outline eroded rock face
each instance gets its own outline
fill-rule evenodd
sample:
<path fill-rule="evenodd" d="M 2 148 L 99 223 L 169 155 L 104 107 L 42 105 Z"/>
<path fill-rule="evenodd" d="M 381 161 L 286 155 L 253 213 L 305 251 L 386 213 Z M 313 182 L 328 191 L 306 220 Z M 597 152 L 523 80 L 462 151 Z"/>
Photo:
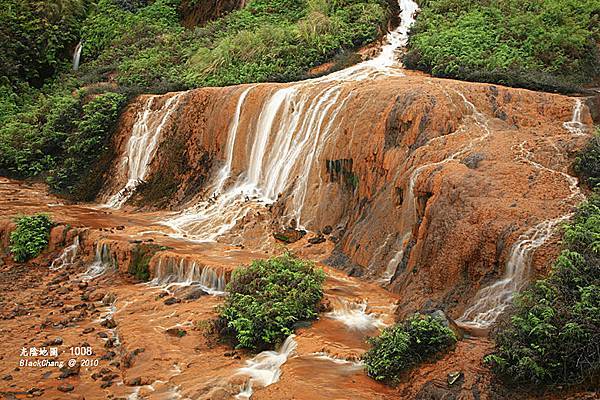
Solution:
<path fill-rule="evenodd" d="M 129 203 L 162 208 L 185 209 L 201 203 L 195 212 L 199 214 L 219 203 L 218 196 L 251 181 L 261 191 L 255 198 L 246 194 L 236 203 L 236 218 L 227 222 L 249 225 L 253 215 L 268 213 L 277 226 L 284 226 L 294 219 L 301 227 L 316 231 L 333 226 L 337 250 L 363 269 L 367 277 L 389 283 L 391 290 L 404 293 L 400 315 L 423 307 L 426 302 L 450 310 L 455 318 L 482 284 L 487 284 L 501 274 L 512 247 L 521 235 L 541 222 L 567 215 L 581 198 L 568 171 L 573 155 L 587 139 L 562 126 L 572 118 L 575 98 L 488 85 L 412 76 L 372 80 L 368 82 L 279 84 L 200 89 L 184 93 L 165 128 L 145 181 Z M 537 270 L 544 270 L 557 250 L 551 237 L 534 252 L 532 264 Z M 125 141 L 136 114 L 129 110 L 115 139 L 117 145 Z M 261 206 L 237 213 L 262 196 L 275 203 L 260 211 Z M 117 171 L 103 198 L 124 182 Z M 206 226 L 183 225 L 183 233 L 189 227 L 192 236 L 201 235 Z M 591 125 L 590 109 L 584 106 L 581 123 Z M 215 181 L 222 176 L 224 165 L 230 167 L 217 192 Z M 281 144 L 282 137 L 292 137 L 288 145 Z M 256 151 L 260 144 L 266 151 Z"/>

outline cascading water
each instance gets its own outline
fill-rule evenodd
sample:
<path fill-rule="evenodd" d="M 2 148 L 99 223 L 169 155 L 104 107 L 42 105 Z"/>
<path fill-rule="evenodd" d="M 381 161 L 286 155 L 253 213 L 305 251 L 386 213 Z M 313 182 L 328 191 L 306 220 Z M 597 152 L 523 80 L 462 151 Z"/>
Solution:
<path fill-rule="evenodd" d="M 203 241 L 213 241 L 228 231 L 257 204 L 270 204 L 277 200 L 278 196 L 286 191 L 290 193 L 291 209 L 287 217 L 296 221 L 301 228 L 304 222 L 303 210 L 309 178 L 329 138 L 338 126 L 336 122 L 346 102 L 352 95 L 351 90 L 345 90 L 343 83 L 348 80 L 352 82 L 402 73 L 396 55 L 397 50 L 406 45 L 409 27 L 414 23 L 414 15 L 418 8 L 414 1 L 400 0 L 399 4 L 402 11 L 400 26 L 386 37 L 387 43 L 377 57 L 341 71 L 319 78 L 286 85 L 273 91 L 264 101 L 258 118 L 251 128 L 251 150 L 243 173 L 233 180 L 232 159 L 235 147 L 245 148 L 246 143 L 237 143 L 239 121 L 244 111 L 244 104 L 252 86 L 242 90 L 239 96 L 235 114 L 230 124 L 225 152 L 226 156 L 225 164 L 219 172 L 212 186 L 213 197 L 208 201 L 203 201 L 175 217 L 163 222 L 181 236 Z M 227 180 L 235 182 L 226 188 Z"/>
<path fill-rule="evenodd" d="M 543 245 L 554 233 L 556 226 L 571 216 L 567 215 L 553 220 L 542 222 L 523 234 L 513 246 L 506 264 L 504 275 L 502 279 L 480 290 L 475 297 L 473 303 L 457 321 L 462 325 L 477 328 L 488 328 L 511 303 L 514 293 L 521 289 L 526 283 L 530 275 L 533 255 L 536 249 Z"/>
<path fill-rule="evenodd" d="M 107 271 L 115 266 L 115 263 L 112 256 L 110 252 L 110 248 L 109 243 L 97 243 L 95 246 L 95 256 L 93 261 L 85 272 L 81 276 L 82 280 L 87 281 L 94 279 L 106 273 Z"/>
<path fill-rule="evenodd" d="M 563 123 L 563 127 L 569 131 L 572 134 L 576 136 L 581 136 L 585 135 L 587 131 L 587 127 L 582 121 L 582 112 L 584 105 L 581 99 L 577 98 L 575 101 L 575 105 L 574 107 L 571 121 L 565 122 Z"/>
<path fill-rule="evenodd" d="M 368 305 L 366 301 L 360 302 L 354 302 L 341 298 L 333 298 L 332 301 L 333 310 L 325 315 L 329 318 L 342 322 L 348 329 L 352 330 L 363 331 L 373 330 L 386 326 L 377 314 L 367 312 Z"/>
<path fill-rule="evenodd" d="M 290 335 L 285 341 L 278 351 L 263 351 L 250 360 L 246 361 L 246 366 L 238 370 L 238 374 L 248 376 L 249 378 L 242 390 L 235 398 L 239 400 L 248 400 L 252 395 L 254 386 L 265 387 L 277 382 L 281 374 L 281 367 L 295 351 L 297 344 L 294 339 L 294 335 Z"/>
<path fill-rule="evenodd" d="M 569 213 L 555 219 L 543 221 L 522 235 L 512 248 L 508 259 L 506 263 L 504 275 L 502 279 L 480 290 L 476 295 L 472 304 L 457 321 L 465 326 L 483 329 L 490 327 L 498 317 L 510 304 L 515 293 L 525 285 L 530 275 L 532 259 L 536 249 L 543 245 L 555 233 L 555 229 L 560 223 L 569 219 L 573 215 Z M 584 198 L 578 185 L 578 179 L 565 172 L 551 169 L 535 161 L 533 153 L 526 148 L 526 141 L 518 145 L 518 158 L 541 172 L 558 175 L 566 181 L 570 192 L 569 196 L 564 199 L 565 208 L 571 208 Z M 582 103 L 577 99 L 574 114 L 574 119 L 581 119 L 581 109 L 577 110 Z M 574 134 L 580 133 L 568 129 Z"/>
<path fill-rule="evenodd" d="M 73 54 L 72 65 L 72 69 L 76 72 L 79 68 L 80 60 L 83 46 L 83 42 L 80 41 L 77 45 L 75 49 Z"/>
<path fill-rule="evenodd" d="M 158 261 L 154 278 L 151 284 L 162 286 L 167 290 L 177 287 L 194 286 L 199 287 L 210 294 L 219 295 L 225 293 L 226 277 L 223 271 L 219 272 L 209 266 L 204 266 L 199 264 L 195 261 L 182 258 L 178 259 L 174 257 L 161 257 Z"/>
<path fill-rule="evenodd" d="M 120 208 L 131 196 L 139 185 L 145 178 L 148 171 L 148 167 L 154 156 L 163 131 L 166 125 L 170 120 L 172 113 L 176 110 L 183 93 L 177 93 L 165 101 L 165 103 L 157 110 L 152 110 L 156 99 L 155 95 L 147 98 L 142 109 L 138 114 L 128 141 L 126 150 L 121 161 L 121 168 L 127 172 L 127 183 L 116 193 L 111 196 L 106 203 L 106 206 L 113 208 Z"/>
<path fill-rule="evenodd" d="M 50 270 L 57 270 L 71 265 L 75 262 L 79 248 L 80 243 L 79 236 L 75 236 L 72 244 L 63 249 L 59 257 L 54 260 L 53 261 L 50 266 Z"/>

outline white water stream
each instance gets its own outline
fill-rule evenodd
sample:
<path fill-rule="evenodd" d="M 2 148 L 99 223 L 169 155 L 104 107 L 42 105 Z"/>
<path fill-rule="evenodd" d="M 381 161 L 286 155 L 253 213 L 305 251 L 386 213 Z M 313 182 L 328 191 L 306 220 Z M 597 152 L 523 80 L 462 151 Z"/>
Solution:
<path fill-rule="evenodd" d="M 121 168 L 127 171 L 127 183 L 118 192 L 114 194 L 107 200 L 106 205 L 111 208 L 119 208 L 124 205 L 137 188 L 145 179 L 148 171 L 148 167 L 154 156 L 161 137 L 162 132 L 166 125 L 170 120 L 172 113 L 176 110 L 180 99 L 183 93 L 177 93 L 165 101 L 165 103 L 157 110 L 153 110 L 153 106 L 157 96 L 151 96 L 147 98 L 142 109 L 138 114 L 121 161 Z"/>
<path fill-rule="evenodd" d="M 276 89 L 265 100 L 251 133 L 252 142 L 244 173 L 238 177 L 232 176 L 232 159 L 237 146 L 245 147 L 247 143 L 237 143 L 240 118 L 244 112 L 244 104 L 253 87 L 245 88 L 240 94 L 235 112 L 230 124 L 225 152 L 226 159 L 210 190 L 213 194 L 210 200 L 202 201 L 179 215 L 163 222 L 179 235 L 202 241 L 213 241 L 228 231 L 257 204 L 271 204 L 285 191 L 290 190 L 291 210 L 287 217 L 296 221 L 301 228 L 304 224 L 303 207 L 312 170 L 334 130 L 346 103 L 352 94 L 343 94 L 343 82 L 373 79 L 383 76 L 402 75 L 401 65 L 397 60 L 397 52 L 407 44 L 409 27 L 414 23 L 414 15 L 418 8 L 414 1 L 400 0 L 401 18 L 400 26 L 386 37 L 387 43 L 377 57 L 323 77 L 299 82 Z M 234 182 L 227 186 L 228 181 Z"/>
<path fill-rule="evenodd" d="M 75 262 L 79 248 L 80 243 L 79 236 L 75 236 L 72 244 L 64 248 L 60 255 L 54 260 L 52 262 L 50 266 L 50 270 L 57 270 L 71 265 Z"/>
<path fill-rule="evenodd" d="M 290 335 L 285 341 L 278 351 L 263 351 L 250 360 L 246 361 L 246 366 L 238 370 L 238 374 L 249 376 L 249 378 L 239 394 L 234 397 L 240 400 L 250 399 L 255 387 L 265 387 L 277 382 L 281 374 L 281 367 L 295 351 L 297 344 L 294 339 L 294 335 Z"/>
<path fill-rule="evenodd" d="M 536 250 L 550 239 L 556 232 L 556 228 L 571 217 L 570 212 L 562 216 L 541 222 L 523 234 L 512 247 L 506 263 L 503 277 L 494 283 L 479 290 L 471 304 L 457 321 L 460 325 L 481 329 L 489 328 L 511 303 L 515 293 L 526 285 L 531 275 L 532 260 Z M 541 173 L 559 175 L 567 184 L 571 194 L 564 199 L 565 208 L 571 209 L 584 199 L 583 195 L 578 185 L 578 180 L 564 171 L 554 170 L 535 161 L 533 153 L 527 149 L 527 141 L 516 146 L 518 153 L 518 159 L 527 163 Z M 562 125 L 573 135 L 578 136 L 585 135 L 587 127 L 582 122 L 582 113 L 583 103 L 580 99 L 576 99 L 573 114 L 572 121 L 566 122 Z"/>
<path fill-rule="evenodd" d="M 114 261 L 110 253 L 110 246 L 106 243 L 97 243 L 95 246 L 95 256 L 93 262 L 89 266 L 85 272 L 81 276 L 81 280 L 88 281 L 94 279 L 104 274 L 109 270 L 115 267 Z"/>
<path fill-rule="evenodd" d="M 75 49 L 73 54 L 72 65 L 72 69 L 76 72 L 79 68 L 80 60 L 83 47 L 83 43 L 80 41 L 77 45 Z"/>

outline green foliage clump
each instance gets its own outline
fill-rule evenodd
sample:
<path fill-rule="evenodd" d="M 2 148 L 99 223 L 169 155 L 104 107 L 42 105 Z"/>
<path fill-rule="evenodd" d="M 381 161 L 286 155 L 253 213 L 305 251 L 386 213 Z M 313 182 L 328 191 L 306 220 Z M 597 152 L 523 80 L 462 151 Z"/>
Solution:
<path fill-rule="evenodd" d="M 254 260 L 250 266 L 237 269 L 233 272 L 231 280 L 227 287 L 228 295 L 220 311 L 218 324 L 222 327 L 222 334 L 234 339 L 238 347 L 256 350 L 271 348 L 280 343 L 293 332 L 295 323 L 313 319 L 317 316 L 317 306 L 323 295 L 322 285 L 325 279 L 324 271 L 315 268 L 312 262 L 299 259 L 289 254 L 267 260 Z"/>
<path fill-rule="evenodd" d="M 600 75 L 600 55 L 597 44 L 600 39 L 600 0 L 503 0 L 491 2 L 484 0 L 425 0 L 420 2 L 421 10 L 411 33 L 408 52 L 405 62 L 410 67 L 427 71 L 436 76 L 485 81 L 541 89 L 555 89 L 570 90 L 577 84 L 591 81 Z"/>
<path fill-rule="evenodd" d="M 566 247 L 557 259 L 549 276 L 534 283 L 517 297 L 510 319 L 501 323 L 496 334 L 496 348 L 494 353 L 486 357 L 495 372 L 507 380 L 523 385 L 568 385 L 597 382 L 600 377 L 600 285 L 600 196 L 595 195 L 580 207 L 571 223 L 565 228 L 564 241 Z"/>
<path fill-rule="evenodd" d="M 444 325 L 440 319 L 427 315 L 414 314 L 406 321 L 384 329 L 378 337 L 368 339 L 372 347 L 365 353 L 364 358 L 368 375 L 377 380 L 393 384 L 397 381 L 401 373 L 432 357 L 436 354 L 451 347 L 457 339 L 453 331 Z"/>
<path fill-rule="evenodd" d="M 576 158 L 575 166 L 575 170 L 584 182 L 591 188 L 596 188 L 600 189 L 600 130 L 598 130 L 587 145 Z"/>
<path fill-rule="evenodd" d="M 87 9 L 87 1 L 81 0 L 54 0 L 46 1 L 0 0 L 0 43 L 2 43 L 2 52 L 0 52 L 0 85 L 7 84 L 18 86 L 24 83 L 29 83 L 39 87 L 44 79 L 53 75 L 67 59 L 70 47 L 77 43 L 79 31 Z"/>
<path fill-rule="evenodd" d="M 16 229 L 10 235 L 10 250 L 16 262 L 24 262 L 39 255 L 40 252 L 45 249 L 48 244 L 50 234 L 50 230 L 53 225 L 51 217 L 45 214 L 35 214 L 30 216 L 22 216 L 16 219 Z"/>
<path fill-rule="evenodd" d="M 108 140 L 116 123 L 120 111 L 127 98 L 121 94 L 110 92 L 88 97 L 83 90 L 74 95 L 64 89 L 48 88 L 48 94 L 40 91 L 28 99 L 22 98 L 21 111 L 15 114 L 0 117 L 3 123 L 0 127 L 0 171 L 11 176 L 22 178 L 45 176 L 52 189 L 58 192 L 68 193 L 73 191 L 90 172 L 98 158 L 107 150 Z"/>
<path fill-rule="evenodd" d="M 104 80 L 116 72 L 116 81 L 122 86 L 148 91 L 161 91 L 202 86 L 218 86 L 261 81 L 287 81 L 305 78 L 310 69 L 345 51 L 372 41 L 384 32 L 389 13 L 387 3 L 383 0 L 252 0 L 243 7 L 193 30 L 185 30 L 178 21 L 177 10 L 180 2 L 176 0 L 159 0 L 133 11 L 126 10 L 114 0 L 102 0 L 86 20 L 82 29 L 84 45 L 82 75 L 84 81 Z"/>
<path fill-rule="evenodd" d="M 159 251 L 167 249 L 166 247 L 153 244 L 147 244 L 143 243 L 136 246 L 132 251 L 131 261 L 128 270 L 129 273 L 142 282 L 147 282 L 150 278 L 149 263 L 153 256 Z"/>

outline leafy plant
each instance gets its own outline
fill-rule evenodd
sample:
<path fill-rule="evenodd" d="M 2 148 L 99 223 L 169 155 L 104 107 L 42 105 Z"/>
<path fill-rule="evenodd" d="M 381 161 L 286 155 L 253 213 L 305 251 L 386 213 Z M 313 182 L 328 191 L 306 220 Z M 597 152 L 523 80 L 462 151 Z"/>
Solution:
<path fill-rule="evenodd" d="M 391 384 L 395 383 L 403 372 L 432 357 L 436 354 L 447 349 L 455 343 L 457 339 L 453 331 L 447 327 L 437 318 L 427 315 L 415 314 L 406 321 L 384 329 L 378 337 L 370 338 L 369 342 L 372 347 L 363 355 L 368 375 L 379 381 L 384 381 Z"/>
<path fill-rule="evenodd" d="M 50 233 L 53 223 L 50 217 L 46 214 L 36 214 L 29 216 L 22 216 L 16 219 L 16 229 L 10 235 L 10 250 L 16 262 L 24 262 L 37 256 L 48 244 Z"/>
<path fill-rule="evenodd" d="M 591 81 L 600 75 L 600 53 L 596 45 L 600 37 L 600 26 L 598 22 L 600 7 L 598 0 L 503 0 L 491 2 L 484 0 L 426 0 L 421 2 L 421 10 L 411 33 L 408 53 L 405 60 L 407 66 L 429 72 L 436 76 L 483 81 L 547 90 L 554 89 L 569 91 L 577 84 Z"/>
<path fill-rule="evenodd" d="M 266 260 L 254 260 L 249 267 L 238 268 L 233 272 L 231 281 L 227 286 L 228 295 L 221 309 L 217 326 L 221 326 L 221 334 L 234 340 L 237 347 L 258 350 L 272 348 L 293 333 L 294 325 L 301 321 L 314 319 L 317 315 L 317 306 L 323 295 L 322 287 L 325 277 L 323 271 L 315 268 L 312 262 L 299 259 L 290 254 L 284 255 Z"/>
<path fill-rule="evenodd" d="M 600 129 L 599 129 L 584 149 L 578 155 L 574 166 L 575 170 L 585 183 L 592 188 L 596 187 L 600 188 Z"/>
<path fill-rule="evenodd" d="M 566 247 L 555 262 L 549 276 L 534 283 L 517 297 L 514 309 L 509 318 L 497 327 L 495 352 L 485 357 L 498 375 L 509 381 L 526 385 L 568 385 L 595 382 L 600 378 L 600 286 L 600 196 L 594 195 L 580 207 L 572 222 L 565 228 L 564 241 Z"/>

